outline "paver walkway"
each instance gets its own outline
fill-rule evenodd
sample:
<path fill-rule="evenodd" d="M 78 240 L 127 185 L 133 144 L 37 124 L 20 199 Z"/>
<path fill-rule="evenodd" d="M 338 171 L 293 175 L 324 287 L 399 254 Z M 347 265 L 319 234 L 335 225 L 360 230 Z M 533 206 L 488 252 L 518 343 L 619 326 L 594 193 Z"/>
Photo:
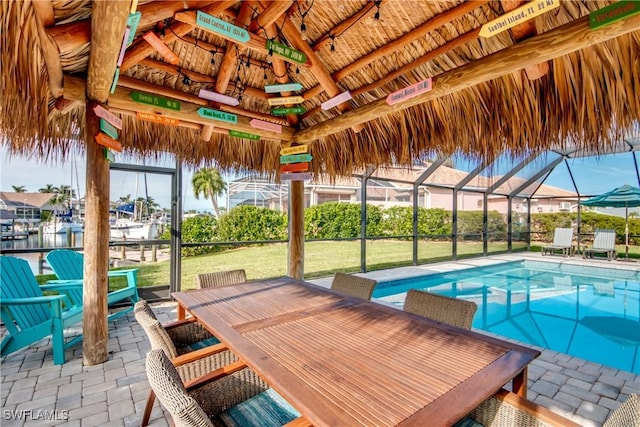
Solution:
<path fill-rule="evenodd" d="M 12 354 L 0 361 L 1 389 L 0 406 L 2 410 L 0 424 L 4 427 L 65 425 L 86 427 L 95 426 L 139 426 L 149 389 L 144 368 L 144 358 L 149 348 L 145 334 L 131 314 L 109 324 L 109 361 L 96 366 L 82 366 L 81 345 L 70 351 L 69 361 L 61 366 L 53 365 L 50 343 L 47 339 Z M 528 398 L 588 427 L 600 426 L 611 410 L 617 407 L 630 393 L 640 393 L 640 375 L 614 369 L 559 353 L 543 350 L 542 355 L 529 366 Z M 163 303 L 152 305 L 161 323 L 176 319 L 175 303 Z M 169 426 L 164 414 L 156 401 L 151 421 L 152 426 Z M 314 282 L 326 285 L 331 280 L 321 279 Z M 390 274 L 388 270 L 377 275 Z M 440 269 L 431 264 L 430 269 Z"/>

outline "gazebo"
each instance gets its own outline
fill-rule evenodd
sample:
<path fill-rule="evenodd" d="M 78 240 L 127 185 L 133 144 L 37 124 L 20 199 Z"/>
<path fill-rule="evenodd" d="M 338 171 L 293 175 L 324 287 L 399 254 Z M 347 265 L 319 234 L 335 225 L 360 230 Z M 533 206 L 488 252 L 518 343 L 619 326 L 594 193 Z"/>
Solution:
<path fill-rule="evenodd" d="M 288 275 L 299 279 L 303 276 L 304 235 L 302 202 L 304 182 L 316 174 L 338 176 L 377 166 L 391 165 L 408 167 L 428 154 L 443 156 L 461 153 L 488 161 L 507 151 L 516 156 L 533 155 L 550 149 L 604 153 L 639 123 L 640 113 L 640 14 L 640 2 L 548 0 L 440 1 L 375 0 L 343 1 L 312 0 L 298 1 L 143 1 L 85 1 L 27 0 L 2 2 L 2 66 L 0 112 L 2 143 L 10 152 L 47 158 L 63 157 L 72 149 L 84 151 L 87 163 L 85 243 L 84 362 L 90 366 L 107 360 L 106 300 L 108 259 L 109 162 L 113 150 L 150 158 L 168 152 L 187 165 L 213 164 L 223 169 L 258 171 L 290 184 Z"/>

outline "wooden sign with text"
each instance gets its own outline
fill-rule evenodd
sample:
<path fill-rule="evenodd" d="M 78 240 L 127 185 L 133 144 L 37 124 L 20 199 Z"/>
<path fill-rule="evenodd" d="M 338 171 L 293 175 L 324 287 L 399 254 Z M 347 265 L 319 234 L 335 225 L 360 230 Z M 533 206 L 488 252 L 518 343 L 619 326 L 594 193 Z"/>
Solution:
<path fill-rule="evenodd" d="M 306 145 L 300 145 L 298 146 L 290 147 L 281 149 L 280 151 L 280 155 L 283 156 L 289 155 L 298 154 L 308 153 L 308 146 Z"/>
<path fill-rule="evenodd" d="M 281 156 L 280 159 L 280 164 L 285 164 L 303 162 L 309 162 L 314 158 L 309 154 L 292 154 L 294 155 L 289 155 Z"/>
<path fill-rule="evenodd" d="M 299 64 L 303 64 L 306 63 L 307 59 L 306 55 L 304 53 L 289 47 L 279 42 L 272 40 L 266 40 L 266 48 L 269 52 Z"/>
<path fill-rule="evenodd" d="M 204 107 L 200 107 L 197 111 L 201 117 L 233 124 L 237 124 L 238 120 L 237 119 L 237 115 L 216 110 Z"/>
<path fill-rule="evenodd" d="M 494 36 L 526 21 L 556 8 L 560 6 L 560 0 L 533 0 L 487 23 L 482 26 L 479 35 L 486 38 Z"/>
<path fill-rule="evenodd" d="M 393 105 L 402 101 L 413 98 L 421 94 L 432 90 L 432 78 L 427 79 L 422 81 L 395 92 L 388 95 L 386 99 L 387 104 Z"/>
<path fill-rule="evenodd" d="M 104 148 L 104 156 L 106 160 L 110 163 L 114 163 L 115 161 L 115 156 L 108 148 Z"/>
<path fill-rule="evenodd" d="M 277 133 L 282 133 L 282 125 L 277 124 L 257 119 L 252 119 L 250 122 L 250 126 L 254 128 L 263 130 L 270 131 Z"/>
<path fill-rule="evenodd" d="M 298 163 L 284 164 L 280 166 L 280 172 L 282 173 L 295 172 L 304 172 L 309 170 L 309 164 L 310 163 L 307 162 L 303 163 Z"/>
<path fill-rule="evenodd" d="M 326 111 L 338 105 L 348 101 L 352 99 L 352 95 L 351 95 L 350 91 L 346 91 L 326 101 L 321 104 L 321 109 Z"/>
<path fill-rule="evenodd" d="M 310 180 L 314 177 L 312 172 L 303 172 L 301 173 L 287 173 L 281 174 L 280 179 L 282 181 L 303 181 Z"/>
<path fill-rule="evenodd" d="M 138 26 L 142 15 L 140 11 L 130 14 L 127 22 L 127 26 L 130 30 L 127 40 L 126 46 L 130 46 L 133 41 Z"/>
<path fill-rule="evenodd" d="M 98 144 L 103 146 L 114 150 L 120 152 L 122 151 L 122 144 L 114 139 L 101 132 L 95 136 L 95 140 Z"/>
<path fill-rule="evenodd" d="M 271 110 L 271 114 L 277 116 L 291 114 L 302 114 L 306 112 L 306 109 L 302 106 L 296 106 L 294 107 L 285 107 L 275 108 Z"/>
<path fill-rule="evenodd" d="M 141 112 L 137 112 L 136 117 L 142 120 L 155 123 L 168 125 L 172 126 L 176 126 L 180 124 L 180 120 L 156 114 Z"/>
<path fill-rule="evenodd" d="M 117 128 L 116 128 L 107 121 L 101 117 L 100 122 L 100 130 L 109 136 L 114 139 L 118 139 L 118 132 Z"/>
<path fill-rule="evenodd" d="M 179 59 L 177 55 L 159 38 L 155 34 L 153 31 L 150 31 L 143 36 L 143 37 L 147 42 L 163 56 L 166 61 L 174 65 L 179 64 Z"/>
<path fill-rule="evenodd" d="M 181 102 L 141 92 L 131 92 L 130 96 L 134 101 L 145 104 L 177 111 L 180 111 L 181 107 Z"/>
<path fill-rule="evenodd" d="M 640 13 L 640 1 L 634 0 L 623 0 L 595 11 L 589 14 L 590 28 L 595 29 L 609 24 L 630 16 Z"/>
<path fill-rule="evenodd" d="M 270 106 L 279 105 L 294 104 L 298 104 L 304 102 L 304 98 L 301 96 L 292 96 L 288 97 L 270 98 L 267 101 Z"/>
<path fill-rule="evenodd" d="M 288 83 L 284 84 L 265 85 L 265 92 L 268 93 L 291 92 L 297 91 L 302 89 L 302 84 L 298 83 Z"/>
<path fill-rule="evenodd" d="M 197 25 L 208 30 L 216 33 L 238 42 L 245 43 L 250 40 L 250 34 L 244 29 L 239 27 L 201 11 L 197 11 L 196 22 Z"/>
<path fill-rule="evenodd" d="M 98 118 L 102 118 L 106 120 L 115 127 L 122 130 L 122 120 L 116 116 L 108 110 L 100 105 L 96 105 L 94 108 L 94 112 Z"/>
<path fill-rule="evenodd" d="M 229 135 L 235 137 L 244 139 L 255 140 L 260 140 L 260 135 L 253 134 L 245 132 L 233 130 L 229 130 Z"/>

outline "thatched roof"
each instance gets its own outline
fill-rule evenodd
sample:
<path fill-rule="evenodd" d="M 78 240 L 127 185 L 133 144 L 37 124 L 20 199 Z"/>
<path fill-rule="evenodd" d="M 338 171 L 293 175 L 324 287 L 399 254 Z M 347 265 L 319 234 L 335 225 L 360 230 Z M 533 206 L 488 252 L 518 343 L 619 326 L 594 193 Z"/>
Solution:
<path fill-rule="evenodd" d="M 478 36 L 481 26 L 503 15 L 513 1 L 438 1 L 384 0 L 380 2 L 315 0 L 293 1 L 139 1 L 137 6 L 143 18 L 124 57 L 117 89 L 106 104 L 124 120 L 119 139 L 126 152 L 149 157 L 171 152 L 192 166 L 213 163 L 222 168 L 251 170 L 277 175 L 280 149 L 294 141 L 311 141 L 312 169 L 317 173 L 342 176 L 367 165 L 406 165 L 437 154 L 463 153 L 473 157 L 492 158 L 508 149 L 516 156 L 571 144 L 602 154 L 632 127 L 637 134 L 640 115 L 640 15 L 624 19 L 606 28 L 621 34 L 601 43 L 598 30 L 588 33 L 587 14 L 615 2 L 609 1 L 562 1 L 560 6 L 514 28 L 489 38 Z M 36 1 L 6 1 L 2 3 L 0 118 L 1 143 L 15 152 L 47 158 L 85 147 L 85 111 L 84 94 L 93 39 L 102 36 L 91 29 L 93 5 L 91 1 L 44 0 Z M 238 114 L 246 132 L 248 121 L 255 118 L 292 128 L 280 134 L 255 130 L 263 136 L 259 141 L 229 136 L 227 124 L 199 119 L 195 111 L 203 105 Z M 271 116 L 264 85 L 298 81 L 304 88 L 291 94 L 304 96 L 305 115 Z M 212 15 L 250 31 L 249 49 L 191 23 L 198 9 L 213 11 Z M 396 107 L 385 104 L 386 95 L 432 76 L 433 91 Z M 284 61 L 264 47 L 269 38 L 307 53 L 308 61 L 304 66 Z M 131 102 L 130 91 L 144 92 L 182 101 L 181 112 Z M 163 38 L 179 59 L 175 66 L 148 45 L 142 36 L 151 31 Z M 215 90 L 240 100 L 238 107 L 210 104 L 197 97 L 200 89 Z M 136 110 L 180 119 L 179 127 L 153 123 L 136 118 Z M 325 111 L 319 108 L 323 102 L 349 89 L 353 100 Z M 526 65 L 539 58 L 540 66 Z M 557 42 L 555 51 L 548 46 Z"/>

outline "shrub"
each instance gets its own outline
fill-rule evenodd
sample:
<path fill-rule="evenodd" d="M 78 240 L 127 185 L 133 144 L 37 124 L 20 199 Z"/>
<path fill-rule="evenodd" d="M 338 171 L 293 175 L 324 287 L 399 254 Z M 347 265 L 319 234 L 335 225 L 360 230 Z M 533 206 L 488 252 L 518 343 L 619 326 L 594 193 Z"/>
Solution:
<path fill-rule="evenodd" d="M 412 207 L 391 207 L 383 211 L 382 234 L 392 236 L 413 236 L 413 211 Z M 451 222 L 450 213 L 440 208 L 434 209 L 418 208 L 418 234 L 423 235 L 438 235 L 451 233 Z"/>
<path fill-rule="evenodd" d="M 321 238 L 351 238 L 360 236 L 360 204 L 351 204 L 335 202 L 329 202 L 307 208 L 304 213 L 306 238 L 312 239 Z M 367 217 L 366 232 L 367 236 L 381 236 L 382 211 L 379 207 L 371 205 L 366 205 Z"/>
<path fill-rule="evenodd" d="M 235 241 L 239 242 L 246 241 L 277 240 L 282 240 L 287 238 L 287 216 L 281 212 L 265 208 L 261 208 L 253 206 L 237 206 L 227 213 L 222 215 L 219 220 L 218 227 L 218 236 L 221 241 Z"/>
<path fill-rule="evenodd" d="M 195 217 L 187 218 L 182 221 L 182 241 L 185 243 L 193 243 L 212 242 L 217 240 L 218 220 L 213 216 L 203 216 L 201 217 Z M 222 249 L 212 246 L 210 247 L 186 247 L 182 249 L 183 255 L 188 256 L 198 255 L 215 252 Z M 160 238 L 166 240 L 170 239 L 170 227 L 167 227 Z"/>

